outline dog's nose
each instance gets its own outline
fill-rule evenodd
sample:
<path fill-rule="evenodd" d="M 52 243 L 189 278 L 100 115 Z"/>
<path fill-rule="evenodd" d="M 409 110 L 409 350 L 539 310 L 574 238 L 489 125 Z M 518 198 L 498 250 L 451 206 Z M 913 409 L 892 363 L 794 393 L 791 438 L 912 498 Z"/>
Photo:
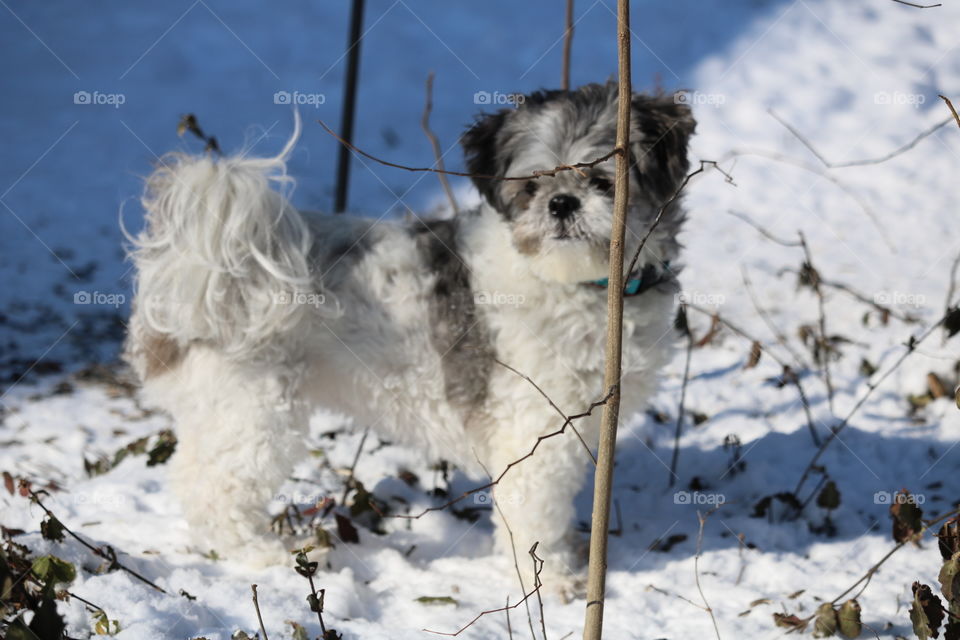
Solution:
<path fill-rule="evenodd" d="M 568 217 L 581 207 L 579 199 L 574 196 L 567 194 L 558 194 L 549 200 L 548 208 L 553 216 L 563 219 Z"/>

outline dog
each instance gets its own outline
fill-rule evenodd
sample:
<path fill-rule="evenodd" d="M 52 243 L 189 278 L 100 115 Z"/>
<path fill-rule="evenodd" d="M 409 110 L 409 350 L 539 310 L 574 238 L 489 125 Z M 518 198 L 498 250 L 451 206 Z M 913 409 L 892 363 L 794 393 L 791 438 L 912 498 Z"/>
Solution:
<path fill-rule="evenodd" d="M 537 178 L 502 180 L 603 157 L 615 147 L 618 95 L 616 84 L 606 82 L 568 91 L 536 91 L 512 108 L 480 116 L 462 137 L 467 169 L 482 198 L 478 207 L 446 219 L 415 224 L 300 212 L 288 202 L 292 181 L 284 168 L 300 128 L 277 157 L 167 155 L 145 182 L 145 229 L 133 239 L 130 255 L 136 269 L 135 299 L 124 352 L 149 401 L 173 414 L 179 444 L 171 463 L 172 484 L 194 535 L 222 555 L 257 567 L 291 561 L 287 547 L 270 531 L 267 504 L 305 451 L 303 441 L 311 412 L 320 407 L 351 416 L 393 442 L 415 448 L 426 459 L 444 459 L 482 481 L 509 469 L 493 489 L 496 549 L 523 554 L 536 543 L 544 562 L 543 581 L 564 582 L 581 573 L 583 554 L 573 527 L 575 497 L 582 487 L 598 440 L 598 411 L 538 445 L 533 456 L 511 467 L 565 421 L 556 409 L 575 415 L 606 396 L 603 384 L 608 258 L 613 217 L 614 159 Z M 688 105 L 674 95 L 631 96 L 630 190 L 625 249 L 630 258 L 659 211 L 662 218 L 643 248 L 636 272 L 626 275 L 623 327 L 622 416 L 640 409 L 655 387 L 658 373 L 670 357 L 683 209 L 675 195 L 688 171 L 687 142 L 697 126 Z M 558 406 L 553 406 L 519 371 L 526 375 Z"/>

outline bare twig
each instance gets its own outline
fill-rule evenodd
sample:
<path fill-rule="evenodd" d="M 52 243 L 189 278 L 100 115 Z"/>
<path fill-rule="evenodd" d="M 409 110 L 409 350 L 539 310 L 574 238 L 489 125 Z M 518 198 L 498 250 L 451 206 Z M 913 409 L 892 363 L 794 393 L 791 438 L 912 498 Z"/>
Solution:
<path fill-rule="evenodd" d="M 565 21 L 565 25 L 562 66 L 561 89 L 565 91 L 570 90 L 570 70 L 572 43 L 574 32 L 574 22 L 573 18 L 574 10 L 574 0 L 567 0 L 566 4 Z"/>
<path fill-rule="evenodd" d="M 613 220 L 610 239 L 607 308 L 607 329 L 605 355 L 604 388 L 609 389 L 610 397 L 602 410 L 591 523 L 586 607 L 583 640 L 600 640 L 602 636 L 607 560 L 607 549 L 617 430 L 619 418 L 624 284 L 624 244 L 630 185 L 630 160 L 628 152 L 630 141 L 631 102 L 630 15 L 629 0 L 617 0 L 618 71 L 618 113 L 616 137 L 616 148 L 622 152 L 617 155 L 615 165 Z M 635 260 L 670 202 L 669 200 L 661 209 L 639 246 Z"/>
<path fill-rule="evenodd" d="M 502 522 L 508 533 L 514 565 L 520 587 L 520 594 L 526 593 L 526 589 L 519 563 L 515 542 L 514 534 L 505 515 L 496 499 L 495 491 L 494 489 L 493 504 L 500 517 Z M 533 624 L 531 609 L 528 602 L 525 607 L 532 640 L 536 640 L 536 635 Z M 476 460 L 485 473 L 492 479 L 488 469 L 486 467 L 475 453 Z M 509 627 L 509 594 L 507 600 L 507 607 L 506 611 L 508 619 L 508 629 Z"/>
<path fill-rule="evenodd" d="M 826 323 L 825 300 L 822 290 L 819 272 L 814 266 L 810 250 L 803 232 L 799 231 L 799 236 L 806 260 L 806 268 L 809 278 L 809 283 L 817 298 L 818 302 L 819 352 L 821 369 L 828 396 L 828 405 L 832 416 L 834 412 L 834 390 L 830 368 L 831 347 L 827 333 Z"/>
<path fill-rule="evenodd" d="M 656 215 L 641 240 L 625 273 L 630 274 L 635 269 L 641 253 L 647 241 L 659 225 L 666 210 L 680 198 L 683 191 L 693 178 L 711 168 L 723 174 L 727 183 L 735 184 L 731 175 L 719 167 L 718 161 L 701 160 L 699 168 L 686 175 L 671 197 L 666 200 L 659 208 Z M 614 282 L 610 281 L 610 287 Z"/>
<path fill-rule="evenodd" d="M 732 210 L 727 210 L 729 214 L 742 220 L 751 226 L 768 239 L 776 243 L 786 247 L 800 247 L 801 243 L 797 241 L 786 240 L 775 235 L 754 221 L 745 214 Z"/>
<path fill-rule="evenodd" d="M 207 135 L 201 128 L 195 115 L 191 113 L 183 115 L 178 123 L 177 132 L 180 137 L 186 132 L 190 132 L 205 143 L 205 151 L 216 153 L 219 157 L 223 155 L 215 136 Z"/>
<path fill-rule="evenodd" d="M 268 636 L 265 630 L 263 621 L 258 601 L 257 584 L 251 584 L 253 604 L 255 608 L 261 632 L 264 640 L 268 640 Z"/>
<path fill-rule="evenodd" d="M 945 102 L 958 125 L 960 128 L 960 116 L 954 106 L 950 99 L 943 95 L 938 95 Z"/>
<path fill-rule="evenodd" d="M 744 285 L 750 299 L 754 307 L 758 314 L 768 327 L 778 342 L 790 354 L 797 366 L 801 369 L 807 368 L 805 361 L 793 347 L 787 338 L 779 328 L 773 321 L 766 310 L 762 306 L 757 298 L 745 266 L 741 265 L 741 272 Z"/>
<path fill-rule="evenodd" d="M 543 389 L 527 375 L 519 371 L 513 367 L 495 358 L 494 362 L 507 369 L 516 375 L 522 378 L 535 388 L 538 393 L 544 398 L 566 423 L 569 418 L 555 403 Z M 596 464 L 597 460 L 590 448 L 571 421 L 570 426 L 579 440 L 591 460 Z"/>
<path fill-rule="evenodd" d="M 845 283 L 824 278 L 821 273 L 820 280 L 821 286 L 837 290 L 849 296 L 849 297 L 870 307 L 882 314 L 895 318 L 906 324 L 915 324 L 920 322 L 920 318 L 912 314 L 898 311 L 895 308 L 885 305 L 879 303 Z M 793 268 L 785 267 L 778 272 L 779 274 L 786 273 L 791 273 L 799 275 L 799 271 Z"/>
<path fill-rule="evenodd" d="M 445 169 L 442 151 L 437 137 L 431 129 L 429 124 L 430 116 L 432 109 L 432 93 L 434 77 L 434 72 L 431 71 L 428 75 L 426 82 L 426 93 L 424 109 L 421 120 L 421 126 L 432 147 L 435 159 L 435 166 L 441 170 Z M 458 212 L 459 208 L 448 180 L 444 173 L 437 173 L 438 178 L 454 213 Z"/>
<path fill-rule="evenodd" d="M 940 3 L 927 5 L 923 5 L 907 1 L 908 0 L 892 0 L 895 2 L 909 6 L 922 9 L 926 9 L 940 7 L 943 5 Z"/>
<path fill-rule="evenodd" d="M 355 477 L 355 470 L 362 452 L 364 446 L 370 431 L 370 426 L 368 425 L 364 431 L 355 453 L 348 473 L 340 503 L 341 505 L 345 505 L 347 498 Z"/>
<path fill-rule="evenodd" d="M 952 121 L 952 117 L 939 122 L 919 134 L 909 142 L 891 152 L 879 157 L 837 163 L 828 160 L 813 146 L 812 142 L 791 125 L 778 115 L 772 109 L 768 111 L 770 115 L 789 131 L 827 168 L 834 169 L 858 166 L 877 165 L 892 159 L 914 148 L 917 144 L 937 131 Z"/>
<path fill-rule="evenodd" d="M 697 305 L 688 303 L 688 308 L 693 309 L 724 325 L 738 335 L 754 344 L 759 345 L 763 352 L 783 367 L 783 378 L 784 382 L 791 384 L 797 389 L 806 418 L 809 432 L 815 446 L 821 446 L 821 442 L 817 432 L 811 410 L 809 401 L 799 377 L 784 360 L 754 337 L 738 326 L 715 312 Z"/>
<path fill-rule="evenodd" d="M 896 248 L 889 237 L 886 229 L 865 199 L 835 176 L 829 170 L 776 152 L 754 149 L 734 150 L 725 155 L 719 162 L 735 159 L 740 157 L 753 156 L 792 166 L 817 175 L 833 184 L 856 202 L 862 212 L 866 215 L 891 251 L 896 252 Z"/>
<path fill-rule="evenodd" d="M 677 417 L 675 429 L 674 446 L 670 466 L 670 474 L 668 480 L 668 487 L 673 487 L 677 476 L 676 470 L 678 464 L 680 441 L 685 413 L 685 402 L 687 385 L 689 380 L 690 366 L 694 342 L 693 337 L 688 327 L 685 327 L 685 335 L 687 343 L 686 348 L 684 369 Z M 686 305 L 682 304 L 679 312 L 686 316 Z"/>
<path fill-rule="evenodd" d="M 57 519 L 63 527 L 63 530 L 97 556 L 106 560 L 110 563 L 110 569 L 120 569 L 156 590 L 162 593 L 167 594 L 165 590 L 135 571 L 118 562 L 116 551 L 109 544 L 102 547 L 96 547 L 82 538 Z M 56 517 L 52 511 L 46 507 L 40 499 L 40 494 L 32 489 L 27 488 L 34 503 L 38 505 L 48 516 L 56 519 Z"/>
<path fill-rule="evenodd" d="M 548 640 L 546 632 L 544 610 L 542 596 L 540 589 L 542 586 L 542 582 L 539 577 L 544 565 L 544 561 L 537 556 L 536 552 L 539 542 L 535 542 L 529 551 L 533 563 L 535 590 L 537 597 L 540 613 L 541 632 L 543 640 Z"/>
<path fill-rule="evenodd" d="M 619 150 L 615 149 L 591 161 L 559 165 L 551 169 L 538 170 L 528 175 L 518 176 L 501 176 L 481 174 L 475 174 L 439 169 L 431 167 L 413 167 L 386 161 L 360 149 L 331 130 L 321 119 L 317 121 L 325 131 L 341 143 L 345 148 L 382 165 L 412 172 L 425 172 L 487 180 L 518 181 L 534 180 L 544 177 L 551 177 L 566 171 L 577 171 L 581 169 L 590 168 L 602 163 L 619 154 Z"/>
<path fill-rule="evenodd" d="M 443 510 L 470 496 L 498 485 L 511 469 L 534 455 L 542 442 L 551 438 L 562 435 L 574 421 L 590 416 L 595 409 L 606 405 L 614 392 L 609 391 L 605 397 L 591 404 L 586 411 L 579 414 L 568 416 L 561 427 L 555 431 L 539 436 L 528 453 L 510 463 L 506 467 L 493 481 L 469 490 L 459 496 L 440 505 L 426 508 L 416 515 L 406 514 L 388 514 L 381 511 L 374 502 L 370 502 L 371 508 L 382 517 L 406 519 L 418 519 L 431 512 Z"/>
<path fill-rule="evenodd" d="M 702 554 L 702 544 L 706 520 L 709 516 L 721 507 L 717 506 L 703 514 L 697 512 L 699 524 L 699 528 L 697 540 L 696 553 L 694 561 L 695 579 L 696 586 L 704 605 L 704 609 L 709 615 L 714 628 L 717 640 L 722 640 L 717 621 L 712 609 L 707 600 L 700 582 L 699 561 Z"/>
<path fill-rule="evenodd" d="M 906 359 L 939 327 L 944 323 L 948 316 L 949 312 L 928 328 L 918 337 L 910 336 L 905 346 L 905 350 L 895 362 L 874 382 L 868 382 L 866 390 L 839 424 L 833 428 L 828 436 L 820 446 L 805 469 L 793 493 L 798 495 L 809 475 L 823 454 L 829 446 L 849 424 L 851 420 L 873 393 L 893 372 L 897 370 Z"/>
<path fill-rule="evenodd" d="M 422 630 L 426 632 L 444 636 L 453 637 L 458 636 L 473 625 L 484 616 L 515 609 L 525 602 L 535 594 L 538 593 L 542 585 L 539 579 L 539 573 L 536 574 L 535 579 L 537 586 L 528 593 L 525 594 L 521 600 L 514 604 L 494 609 L 483 611 L 475 616 L 472 620 L 455 632 L 444 632 L 427 629 Z M 536 549 L 536 543 L 531 551 Z M 540 568 L 542 570 L 542 562 Z"/>
<path fill-rule="evenodd" d="M 510 601 L 509 594 L 506 598 L 505 609 L 505 613 L 508 635 L 509 640 L 513 640 L 513 635 L 510 617 L 509 601 Z"/>

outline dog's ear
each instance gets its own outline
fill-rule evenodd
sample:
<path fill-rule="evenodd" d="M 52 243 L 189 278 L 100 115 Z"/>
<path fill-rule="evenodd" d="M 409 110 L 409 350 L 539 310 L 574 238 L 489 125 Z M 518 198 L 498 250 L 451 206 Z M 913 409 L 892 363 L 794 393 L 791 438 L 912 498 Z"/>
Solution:
<path fill-rule="evenodd" d="M 638 179 L 642 187 L 662 202 L 673 196 L 689 170 L 688 149 L 689 138 L 694 132 L 696 123 L 686 99 L 686 94 L 678 92 L 672 95 L 659 95 L 655 96 L 635 95 L 632 100 L 633 128 L 631 132 L 632 148 Z"/>
<path fill-rule="evenodd" d="M 504 110 L 494 114 L 485 114 L 479 117 L 475 124 L 465 132 L 460 141 L 465 153 L 467 171 L 471 174 L 493 176 L 499 175 L 503 169 L 503 159 L 498 157 L 497 137 L 508 115 L 509 110 Z M 490 204 L 499 209 L 498 186 L 498 181 L 489 179 L 472 177 L 472 179 L 479 192 Z"/>

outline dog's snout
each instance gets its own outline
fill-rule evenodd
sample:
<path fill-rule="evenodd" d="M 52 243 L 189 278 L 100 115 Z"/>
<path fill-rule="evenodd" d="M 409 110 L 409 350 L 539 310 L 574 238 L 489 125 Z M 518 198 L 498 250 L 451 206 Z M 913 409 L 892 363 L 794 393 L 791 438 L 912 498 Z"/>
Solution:
<path fill-rule="evenodd" d="M 562 219 L 568 217 L 580 208 L 580 200 L 576 197 L 569 194 L 558 194 L 549 200 L 548 208 L 552 215 Z"/>

